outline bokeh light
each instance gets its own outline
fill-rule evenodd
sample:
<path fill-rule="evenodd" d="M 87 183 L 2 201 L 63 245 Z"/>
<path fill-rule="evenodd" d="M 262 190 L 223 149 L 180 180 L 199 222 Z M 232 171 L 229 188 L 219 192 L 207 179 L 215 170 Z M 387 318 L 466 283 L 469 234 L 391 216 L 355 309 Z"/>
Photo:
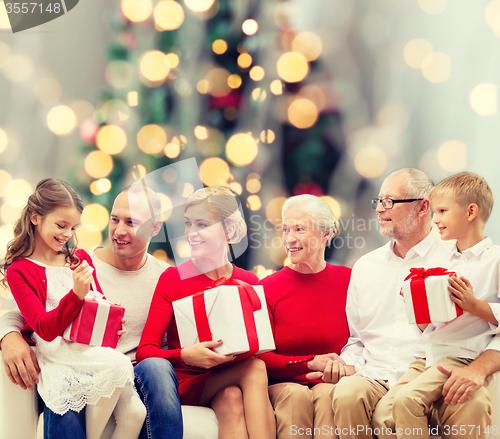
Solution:
<path fill-rule="evenodd" d="M 86 120 L 91 119 L 95 111 L 94 105 L 89 102 L 85 100 L 78 100 L 73 102 L 70 107 L 74 111 L 77 118 L 78 123 L 80 124 Z"/>
<path fill-rule="evenodd" d="M 162 193 L 157 193 L 158 196 L 160 201 L 161 206 L 160 209 L 161 212 L 163 217 L 163 221 L 167 220 L 171 215 L 172 213 L 173 204 L 170 197 Z"/>
<path fill-rule="evenodd" d="M 206 75 L 205 79 L 207 79 L 209 84 L 208 88 L 208 92 L 213 96 L 218 97 L 222 97 L 227 95 L 232 91 L 228 84 L 228 79 L 230 75 L 229 71 L 223 68 L 218 67 L 210 70 Z"/>
<path fill-rule="evenodd" d="M 18 206 L 13 206 L 6 201 L 0 208 L 0 218 L 4 223 L 9 224 L 14 224 L 19 218 L 24 207 L 25 203 L 17 205 Z"/>
<path fill-rule="evenodd" d="M 260 81 L 265 77 L 265 73 L 264 69 L 260 66 L 253 66 L 249 73 L 250 78 L 255 81 Z"/>
<path fill-rule="evenodd" d="M 154 251 L 152 255 L 158 260 L 165 262 L 169 261 L 168 260 L 167 254 L 164 250 L 160 249 L 158 249 Z"/>
<path fill-rule="evenodd" d="M 482 116 L 491 116 L 497 114 L 498 96 L 498 88 L 495 84 L 491 83 L 478 84 L 478 85 L 474 87 L 470 94 L 470 104 L 472 109 L 478 114 Z"/>
<path fill-rule="evenodd" d="M 0 153 L 1 153 L 7 148 L 8 142 L 8 137 L 6 133 L 3 129 L 0 128 Z"/>
<path fill-rule="evenodd" d="M 268 129 L 269 130 L 262 130 L 259 137 L 261 141 L 262 142 L 268 144 L 273 143 L 275 139 L 275 134 L 272 130 Z"/>
<path fill-rule="evenodd" d="M 188 8 L 195 12 L 204 12 L 209 10 L 213 5 L 215 1 L 216 0 L 184 0 L 185 3 Z"/>
<path fill-rule="evenodd" d="M 259 192 L 261 188 L 261 183 L 259 179 L 255 178 L 251 178 L 247 180 L 246 184 L 246 188 L 248 192 L 254 194 Z"/>
<path fill-rule="evenodd" d="M 33 191 L 31 186 L 26 180 L 20 179 L 15 179 L 8 182 L 5 186 L 3 193 L 5 200 L 9 205 L 17 207 L 23 207 L 26 203 L 29 197 Z"/>
<path fill-rule="evenodd" d="M 84 164 L 85 171 L 93 178 L 100 178 L 107 177 L 113 169 L 113 161 L 111 156 L 102 151 L 91 151 L 85 159 Z"/>
<path fill-rule="evenodd" d="M 32 60 L 27 56 L 20 54 L 15 54 L 10 57 L 10 62 L 1 70 L 5 78 L 12 82 L 22 82 L 26 81 L 31 78 L 34 71 L 34 65 Z"/>
<path fill-rule="evenodd" d="M 90 185 L 90 190 L 93 194 L 97 196 L 109 192 L 112 186 L 112 184 L 110 180 L 106 178 L 100 178 L 102 179 L 94 180 Z"/>
<path fill-rule="evenodd" d="M 154 10 L 154 19 L 156 24 L 160 29 L 165 31 L 169 31 L 177 29 L 181 26 L 184 21 L 185 17 L 184 10 L 180 4 L 175 1 L 171 0 L 162 0 L 164 1 L 159 1 Z"/>
<path fill-rule="evenodd" d="M 211 157 L 203 161 L 199 168 L 201 179 L 203 183 L 207 186 L 219 185 L 226 186 L 229 179 L 232 179 L 232 177 L 228 163 L 222 159 L 217 157 Z"/>
<path fill-rule="evenodd" d="M 166 56 L 166 58 L 171 69 L 172 69 L 176 68 L 179 64 L 180 63 L 180 59 L 178 55 L 175 53 L 168 53 Z"/>
<path fill-rule="evenodd" d="M 125 131 L 121 128 L 115 125 L 107 125 L 100 128 L 99 129 L 96 136 L 96 146 L 102 151 L 109 155 L 117 154 L 123 151 L 127 143 L 127 137 Z"/>
<path fill-rule="evenodd" d="M 195 127 L 194 132 L 195 137 L 201 140 L 204 140 L 208 138 L 208 131 L 206 127 L 198 125 L 198 126 Z"/>
<path fill-rule="evenodd" d="M 6 253 L 6 249 L 8 244 L 14 237 L 13 227 L 10 225 L 4 225 L 0 227 L 0 259 L 4 258 Z M 10 292 L 4 291 L 2 286 L 0 286 L 0 296 L 12 298 L 11 296 L 9 297 Z"/>
<path fill-rule="evenodd" d="M 151 14 L 153 8 L 151 0 L 122 0 L 121 5 L 122 11 L 127 19 L 133 22 L 138 22 L 145 21 Z"/>
<path fill-rule="evenodd" d="M 326 105 L 326 97 L 324 91 L 319 87 L 315 85 L 309 85 L 301 88 L 298 94 L 298 97 L 306 98 L 314 103 L 319 111 L 323 110 Z"/>
<path fill-rule="evenodd" d="M 271 200 L 267 205 L 265 211 L 267 220 L 275 226 L 281 225 L 282 221 L 282 217 L 281 212 L 286 199 L 285 197 L 276 197 Z"/>
<path fill-rule="evenodd" d="M 173 159 L 179 156 L 181 151 L 180 145 L 179 145 L 175 143 L 169 143 L 165 146 L 164 151 L 164 155 L 169 158 Z"/>
<path fill-rule="evenodd" d="M 329 206 L 332 210 L 333 213 L 337 219 L 340 219 L 342 213 L 340 204 L 335 198 L 328 196 L 322 196 L 319 198 L 322 198 Z"/>
<path fill-rule="evenodd" d="M 189 244 L 185 241 L 178 241 L 175 246 L 176 252 L 180 258 L 187 258 L 191 256 L 191 253 Z"/>
<path fill-rule="evenodd" d="M 228 78 L 227 82 L 229 87 L 233 89 L 236 89 L 240 87 L 242 83 L 242 78 L 237 74 L 231 74 Z"/>
<path fill-rule="evenodd" d="M 0 197 L 4 197 L 4 190 L 8 183 L 12 181 L 12 177 L 11 174 L 6 171 L 2 169 L 0 169 Z"/>
<path fill-rule="evenodd" d="M 251 55 L 247 53 L 243 53 L 239 55 L 237 59 L 237 63 L 240 68 L 244 69 L 248 68 L 252 64 L 253 60 Z"/>
<path fill-rule="evenodd" d="M 447 0 L 418 0 L 419 7 L 426 13 L 430 15 L 438 14 L 443 12 L 446 10 L 447 6 Z"/>
<path fill-rule="evenodd" d="M 138 105 L 138 92 L 136 91 L 131 91 L 127 93 L 127 102 L 129 106 L 133 107 Z"/>
<path fill-rule="evenodd" d="M 133 166 L 131 174 L 134 179 L 137 180 L 146 176 L 147 172 L 147 171 L 144 165 L 140 164 L 138 164 Z"/>
<path fill-rule="evenodd" d="M 275 95 L 281 95 L 283 92 L 283 86 L 282 82 L 278 79 L 271 81 L 270 88 L 271 92 Z"/>
<path fill-rule="evenodd" d="M 433 83 L 440 83 L 444 82 L 450 78 L 451 72 L 451 58 L 446 54 L 442 52 L 433 52 L 425 57 L 422 63 L 422 73 L 425 78 L 429 81 Z"/>
<path fill-rule="evenodd" d="M 467 147 L 465 143 L 459 140 L 451 140 L 443 143 L 439 148 L 437 152 L 438 164 L 447 171 L 454 173 L 462 171 L 467 167 Z"/>
<path fill-rule="evenodd" d="M 68 135 L 72 133 L 76 127 L 77 121 L 76 115 L 72 109 L 64 105 L 60 105 L 52 108 L 48 113 L 46 119 L 48 127 L 53 133 L 60 136 L 64 136 Z"/>
<path fill-rule="evenodd" d="M 246 19 L 242 24 L 242 31 L 247 35 L 254 35 L 258 30 L 258 23 L 253 19 Z"/>
<path fill-rule="evenodd" d="M 197 82 L 197 91 L 202 94 L 207 94 L 209 90 L 209 82 L 207 79 L 203 79 Z"/>
<path fill-rule="evenodd" d="M 485 19 L 487 24 L 495 31 L 500 31 L 500 0 L 493 0 L 489 2 L 485 9 Z"/>
<path fill-rule="evenodd" d="M 375 178 L 380 176 L 385 171 L 387 164 L 387 159 L 385 154 L 380 148 L 373 146 L 368 146 L 363 148 L 355 155 L 354 162 L 355 168 L 360 175 L 366 178 Z"/>
<path fill-rule="evenodd" d="M 216 39 L 212 44 L 212 48 L 213 52 L 220 55 L 226 52 L 228 47 L 227 42 L 222 39 Z"/>
<path fill-rule="evenodd" d="M 428 41 L 421 38 L 411 40 L 407 43 L 404 49 L 403 54 L 405 62 L 411 67 L 415 69 L 421 69 L 423 61 L 428 55 L 432 53 L 433 49 L 433 45 Z"/>
<path fill-rule="evenodd" d="M 107 83 L 112 87 L 117 89 L 121 89 L 127 87 L 131 82 L 133 77 L 133 73 L 132 66 L 127 61 L 121 60 L 112 60 L 107 66 L 105 70 L 105 78 Z"/>
<path fill-rule="evenodd" d="M 248 133 L 239 133 L 231 136 L 226 145 L 226 156 L 231 163 L 236 166 L 245 166 L 251 163 L 256 158 L 258 151 L 257 141 Z"/>
<path fill-rule="evenodd" d="M 248 206 L 250 210 L 255 211 L 259 210 L 262 206 L 262 203 L 259 196 L 257 195 L 252 195 L 247 198 L 247 206 Z"/>
<path fill-rule="evenodd" d="M 301 54 L 297 52 L 287 52 L 280 57 L 277 62 L 277 71 L 279 76 L 285 81 L 291 83 L 298 82 L 304 79 L 307 75 L 309 71 L 309 65 L 306 58 Z"/>
<path fill-rule="evenodd" d="M 194 192 L 194 188 L 192 184 L 188 182 L 186 182 L 183 189 L 182 196 L 183 198 L 187 198 L 191 196 Z"/>
<path fill-rule="evenodd" d="M 96 203 L 86 205 L 82 213 L 81 220 L 81 225 L 85 227 L 88 231 L 102 231 L 107 228 L 109 221 L 109 213 L 107 209 L 103 206 Z"/>
<path fill-rule="evenodd" d="M 146 51 L 140 58 L 139 61 L 139 66 L 141 74 L 148 80 L 153 82 L 157 82 L 162 81 L 168 76 L 170 70 L 170 66 L 168 60 L 163 52 L 156 50 Z"/>
<path fill-rule="evenodd" d="M 48 105 L 53 104 L 59 101 L 62 95 L 62 88 L 59 82 L 55 78 L 51 77 L 46 77 L 37 81 L 34 89 L 35 97 L 40 103 L 44 105 Z"/>
<path fill-rule="evenodd" d="M 240 183 L 238 182 L 233 182 L 229 184 L 229 188 L 238 195 L 241 195 L 243 191 L 243 189 Z"/>
<path fill-rule="evenodd" d="M 142 127 L 139 131 L 137 135 L 137 143 L 139 148 L 144 152 L 148 154 L 156 154 L 162 152 L 167 142 L 167 134 L 163 128 L 155 124 L 150 124 Z"/>
<path fill-rule="evenodd" d="M 259 101 L 261 102 L 265 100 L 267 96 L 267 92 L 259 87 L 258 87 L 253 90 L 251 95 L 253 100 L 255 101 Z"/>
<path fill-rule="evenodd" d="M 307 61 L 313 61 L 317 59 L 320 55 L 322 51 L 322 42 L 319 36 L 312 32 L 301 32 L 293 39 L 292 44 L 292 50 L 299 53 L 303 55 Z"/>
<path fill-rule="evenodd" d="M 311 101 L 307 99 L 302 98 L 300 99 L 295 99 L 290 105 L 287 112 L 290 123 L 296 127 L 302 129 L 309 128 L 315 124 L 317 120 L 318 116 L 318 110 L 315 104 Z"/>
<path fill-rule="evenodd" d="M 77 239 L 78 243 L 78 247 L 83 249 L 87 251 L 91 251 L 102 243 L 102 235 L 100 231 L 95 230 L 90 230 L 83 225 L 77 227 L 75 232 Z"/>

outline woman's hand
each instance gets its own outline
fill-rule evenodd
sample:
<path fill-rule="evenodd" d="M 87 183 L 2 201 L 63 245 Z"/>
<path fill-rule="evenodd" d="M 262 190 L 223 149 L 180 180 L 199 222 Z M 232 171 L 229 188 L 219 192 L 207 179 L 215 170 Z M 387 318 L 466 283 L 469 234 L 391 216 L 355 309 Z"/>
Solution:
<path fill-rule="evenodd" d="M 189 347 L 183 348 L 181 351 L 181 357 L 183 362 L 188 366 L 193 366 L 205 369 L 208 369 L 236 359 L 236 356 L 232 355 L 225 355 L 217 354 L 209 349 L 215 347 L 222 345 L 222 339 L 217 341 L 212 341 L 199 343 Z"/>
<path fill-rule="evenodd" d="M 73 272 L 73 278 L 74 284 L 73 291 L 82 301 L 88 293 L 90 289 L 90 285 L 92 280 L 92 271 L 86 261 L 83 261 Z"/>
<path fill-rule="evenodd" d="M 323 372 L 329 360 L 330 361 L 336 361 L 344 365 L 346 364 L 343 359 L 338 356 L 337 354 L 333 353 L 328 353 L 330 354 L 317 355 L 311 360 L 308 363 L 309 370 L 314 371 Z"/>
<path fill-rule="evenodd" d="M 118 331 L 117 335 L 119 336 L 118 343 L 122 340 L 126 332 L 125 323 L 126 323 L 126 319 L 124 318 L 123 317 L 121 321 L 122 325 L 121 330 Z M 115 302 L 115 305 L 121 306 L 119 302 Z"/>

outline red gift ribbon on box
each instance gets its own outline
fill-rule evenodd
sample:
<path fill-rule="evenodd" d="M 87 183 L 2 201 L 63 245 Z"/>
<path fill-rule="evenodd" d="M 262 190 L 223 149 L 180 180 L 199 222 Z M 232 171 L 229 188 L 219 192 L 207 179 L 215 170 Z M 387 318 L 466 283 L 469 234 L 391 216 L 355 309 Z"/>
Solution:
<path fill-rule="evenodd" d="M 237 286 L 241 304 L 245 327 L 249 344 L 249 351 L 237 357 L 243 359 L 253 356 L 259 349 L 259 344 L 255 322 L 253 313 L 262 308 L 260 300 L 254 289 L 248 283 L 239 280 L 222 278 L 213 282 L 212 288 L 229 285 Z M 193 308 L 198 335 L 199 342 L 212 341 L 212 337 L 205 305 L 204 294 L 207 289 L 193 295 Z"/>
<path fill-rule="evenodd" d="M 430 276 L 438 276 L 445 275 L 458 277 L 457 276 L 456 272 L 448 271 L 446 268 L 440 267 L 426 269 L 422 267 L 418 268 L 410 268 L 410 274 L 403 280 L 406 281 L 410 279 L 410 289 L 416 322 L 431 322 L 430 314 L 425 285 L 425 279 Z M 463 314 L 463 310 L 456 304 L 455 305 L 458 316 Z"/>

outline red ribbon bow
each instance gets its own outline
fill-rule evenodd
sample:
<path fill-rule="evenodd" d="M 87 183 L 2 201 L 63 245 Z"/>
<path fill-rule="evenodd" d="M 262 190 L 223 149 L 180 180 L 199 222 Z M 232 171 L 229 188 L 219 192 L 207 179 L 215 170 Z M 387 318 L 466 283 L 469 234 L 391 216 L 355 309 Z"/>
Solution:
<path fill-rule="evenodd" d="M 237 286 L 241 304 L 245 327 L 247 334 L 249 345 L 249 352 L 245 353 L 240 359 L 247 358 L 254 355 L 259 349 L 259 345 L 254 317 L 253 313 L 262 308 L 260 300 L 254 289 L 248 284 L 239 280 L 222 278 L 217 280 L 213 281 L 212 288 L 228 285 Z M 206 310 L 204 296 L 205 290 L 198 292 L 193 295 L 193 307 L 199 342 L 212 341 L 212 335 L 209 324 Z"/>
<path fill-rule="evenodd" d="M 436 276 L 449 274 L 447 275 L 451 276 L 455 276 L 456 278 L 456 273 L 454 272 L 447 271 L 447 269 L 442 267 L 437 267 L 426 269 L 422 267 L 418 268 L 410 268 L 410 274 L 403 280 L 414 279 L 424 279 L 430 276 Z"/>

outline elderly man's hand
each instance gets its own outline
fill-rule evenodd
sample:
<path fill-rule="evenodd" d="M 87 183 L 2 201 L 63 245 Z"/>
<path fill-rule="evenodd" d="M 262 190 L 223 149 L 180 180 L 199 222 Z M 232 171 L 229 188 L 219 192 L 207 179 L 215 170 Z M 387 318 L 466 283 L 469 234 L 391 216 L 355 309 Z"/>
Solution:
<path fill-rule="evenodd" d="M 317 355 L 311 360 L 308 363 L 309 370 L 319 372 L 323 372 L 326 366 L 329 361 L 336 361 L 342 363 L 344 366 L 345 364 L 344 360 L 334 353 L 328 353 L 330 354 Z"/>
<path fill-rule="evenodd" d="M 323 382 L 336 384 L 340 379 L 346 376 L 352 376 L 355 372 L 355 367 L 350 365 L 346 365 L 344 361 L 340 362 L 335 360 L 329 360 L 327 363 L 323 372 L 312 372 L 306 375 L 306 378 L 309 380 L 321 379 Z"/>
<path fill-rule="evenodd" d="M 33 382 L 38 383 L 38 374 L 40 370 L 34 351 L 28 345 L 19 333 L 15 332 L 10 332 L 1 340 L 2 357 L 7 376 L 13 383 L 18 385 L 23 389 L 34 389 Z"/>
<path fill-rule="evenodd" d="M 437 365 L 438 370 L 449 377 L 444 386 L 442 394 L 446 403 L 453 405 L 464 403 L 477 389 L 483 385 L 486 377 L 482 371 L 468 366 L 460 367 L 453 369 L 448 369 L 441 365 Z"/>

